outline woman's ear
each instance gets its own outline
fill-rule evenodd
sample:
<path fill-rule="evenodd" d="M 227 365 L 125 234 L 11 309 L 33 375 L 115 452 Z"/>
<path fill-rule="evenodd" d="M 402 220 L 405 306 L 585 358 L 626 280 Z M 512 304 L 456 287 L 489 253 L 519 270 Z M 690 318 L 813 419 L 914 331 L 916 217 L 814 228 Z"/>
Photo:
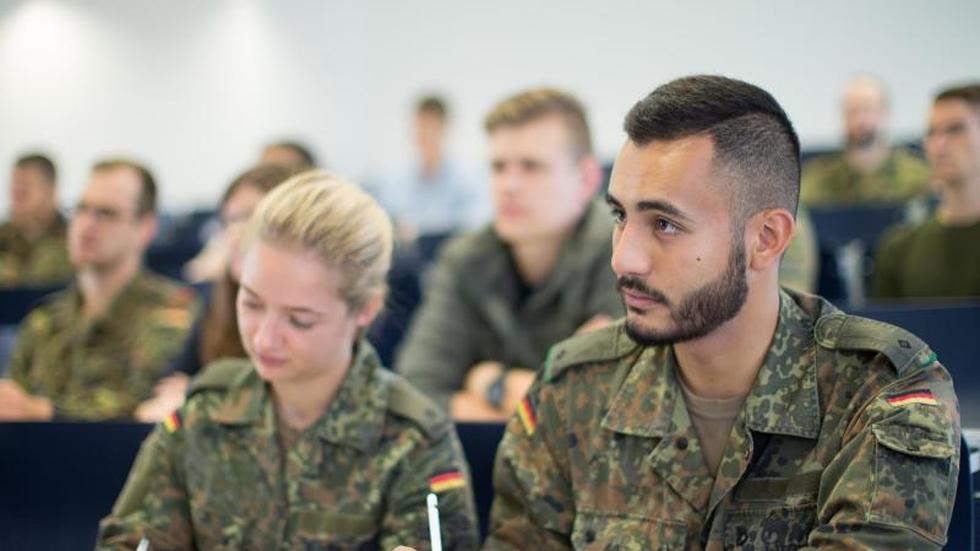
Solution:
<path fill-rule="evenodd" d="M 380 312 L 384 304 L 384 299 L 385 295 L 384 291 L 379 290 L 372 293 L 366 302 L 356 314 L 355 322 L 358 327 L 364 328 L 369 326 L 374 320 Z"/>
<path fill-rule="evenodd" d="M 756 221 L 751 225 L 754 234 L 750 251 L 749 266 L 754 269 L 761 270 L 778 263 L 783 253 L 788 246 L 792 238 L 795 226 L 795 222 L 791 213 L 784 209 L 772 209 L 763 211 L 755 215 Z"/>

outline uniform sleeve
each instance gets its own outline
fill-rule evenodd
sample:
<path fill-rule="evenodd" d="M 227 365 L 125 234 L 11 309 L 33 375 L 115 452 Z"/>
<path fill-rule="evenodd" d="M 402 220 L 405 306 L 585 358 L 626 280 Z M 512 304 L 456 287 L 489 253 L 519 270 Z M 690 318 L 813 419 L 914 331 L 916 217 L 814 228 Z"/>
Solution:
<path fill-rule="evenodd" d="M 389 500 L 389 506 L 382 522 L 380 549 L 392 549 L 399 545 L 410 545 L 420 551 L 429 550 L 429 538 L 426 496 L 432 491 L 438 496 L 438 503 L 443 549 L 461 551 L 479 549 L 478 523 L 475 508 L 470 477 L 463 453 L 455 432 L 450 426 L 438 439 L 416 449 L 407 460 L 395 481 Z"/>
<path fill-rule="evenodd" d="M 194 544 L 186 488 L 178 471 L 176 458 L 180 456 L 183 445 L 182 428 L 178 428 L 175 433 L 169 433 L 161 424 L 151 434 L 143 444 L 125 485 L 110 514 L 100 522 L 100 530 L 96 548 L 100 550 L 119 549 L 134 549 L 144 537 L 148 539 L 152 549 L 194 549 Z"/>
<path fill-rule="evenodd" d="M 491 510 L 490 531 L 484 550 L 571 549 L 570 539 L 575 510 L 567 464 L 554 441 L 562 437 L 555 430 L 561 426 L 559 411 L 542 390 L 540 373 L 524 402 L 509 423 L 497 454 L 494 470 L 494 499 Z"/>
<path fill-rule="evenodd" d="M 959 465 L 960 435 L 959 414 L 949 375 L 926 348 L 923 367 L 910 368 L 913 373 L 904 376 L 874 395 L 846 430 L 840 452 L 830 459 L 821 481 L 817 515 L 818 525 L 808 538 L 812 548 L 911 549 L 939 549 L 944 544 L 955 495 Z M 888 362 L 880 355 L 876 361 Z"/>
<path fill-rule="evenodd" d="M 461 390 L 469 370 L 478 360 L 474 344 L 478 330 L 474 312 L 468 305 L 461 288 L 461 272 L 455 267 L 457 262 L 448 255 L 443 255 L 433 269 L 423 302 L 413 321 L 399 357 L 398 372 L 437 403 L 444 411 L 448 411 L 450 399 L 455 392 Z"/>
<path fill-rule="evenodd" d="M 22 387 L 26 392 L 31 392 L 29 378 L 34 356 L 34 348 L 38 339 L 33 329 L 32 320 L 40 313 L 36 311 L 30 313 L 26 319 L 20 324 L 14 347 L 7 365 L 7 376 Z"/>
<path fill-rule="evenodd" d="M 128 386 L 131 391 L 122 395 L 132 400 L 132 404 L 120 405 L 120 415 L 130 415 L 139 402 L 150 397 L 154 384 L 163 377 L 188 338 L 193 322 L 199 314 L 199 301 L 192 300 L 185 304 L 160 308 L 148 313 L 148 317 L 142 325 L 139 338 L 134 339 L 130 353 L 131 365 Z"/>

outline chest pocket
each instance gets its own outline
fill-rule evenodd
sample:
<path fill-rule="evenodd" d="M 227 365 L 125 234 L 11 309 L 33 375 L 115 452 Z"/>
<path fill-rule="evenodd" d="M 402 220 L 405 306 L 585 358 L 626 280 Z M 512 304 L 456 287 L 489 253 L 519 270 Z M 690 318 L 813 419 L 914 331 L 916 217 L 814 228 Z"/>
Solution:
<path fill-rule="evenodd" d="M 686 545 L 686 525 L 679 522 L 671 522 L 654 519 L 586 509 L 579 509 L 574 522 L 571 539 L 574 548 L 578 550 L 629 551 L 663 550 L 684 549 Z"/>
<path fill-rule="evenodd" d="M 724 548 L 736 550 L 773 550 L 792 549 L 804 546 L 816 522 L 816 497 L 820 480 L 820 472 L 809 472 L 786 478 L 772 478 L 746 479 L 736 488 L 725 526 Z"/>
<path fill-rule="evenodd" d="M 371 516 L 339 513 L 329 511 L 307 510 L 294 512 L 290 516 L 290 523 L 294 528 L 294 540 L 300 549 L 311 551 L 357 551 L 378 549 L 378 530 L 379 522 Z"/>

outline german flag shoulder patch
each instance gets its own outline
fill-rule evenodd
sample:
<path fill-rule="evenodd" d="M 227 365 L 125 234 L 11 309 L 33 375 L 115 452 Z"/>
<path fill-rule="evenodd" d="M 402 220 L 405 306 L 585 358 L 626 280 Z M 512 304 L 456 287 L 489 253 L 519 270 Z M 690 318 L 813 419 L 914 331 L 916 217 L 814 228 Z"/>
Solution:
<path fill-rule="evenodd" d="M 535 433 L 537 425 L 537 420 L 535 411 L 530 401 L 529 397 L 525 396 L 518 405 L 518 415 L 527 435 L 530 436 Z"/>
<path fill-rule="evenodd" d="M 448 490 L 465 487 L 466 483 L 465 477 L 461 471 L 451 471 L 434 476 L 429 479 L 429 486 L 431 491 L 437 494 Z"/>
<path fill-rule="evenodd" d="M 890 406 L 898 407 L 913 404 L 938 405 L 938 402 L 931 390 L 925 389 L 917 389 L 889 395 L 885 397 L 887 402 Z"/>
<path fill-rule="evenodd" d="M 163 424 L 168 433 L 173 433 L 177 431 L 182 425 L 182 421 L 178 412 L 177 411 L 173 411 L 163 419 Z"/>

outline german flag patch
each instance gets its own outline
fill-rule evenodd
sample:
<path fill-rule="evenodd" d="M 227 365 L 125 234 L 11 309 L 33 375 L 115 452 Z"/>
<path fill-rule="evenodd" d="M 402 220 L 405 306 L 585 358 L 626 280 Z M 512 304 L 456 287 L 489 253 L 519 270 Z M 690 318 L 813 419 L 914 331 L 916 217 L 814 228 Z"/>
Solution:
<path fill-rule="evenodd" d="M 440 493 L 447 490 L 465 487 L 466 483 L 463 473 L 460 471 L 451 471 L 433 477 L 429 479 L 430 490 L 435 493 Z"/>
<path fill-rule="evenodd" d="M 177 411 L 173 411 L 163 420 L 163 424 L 168 433 L 172 433 L 176 432 L 180 428 L 182 423 L 179 415 Z"/>
<path fill-rule="evenodd" d="M 885 398 L 890 405 L 897 407 L 912 404 L 939 405 L 932 391 L 925 389 L 917 389 L 891 395 Z"/>
<path fill-rule="evenodd" d="M 525 396 L 518 406 L 518 415 L 528 436 L 533 435 L 536 430 L 537 424 L 536 415 L 529 398 Z"/>

